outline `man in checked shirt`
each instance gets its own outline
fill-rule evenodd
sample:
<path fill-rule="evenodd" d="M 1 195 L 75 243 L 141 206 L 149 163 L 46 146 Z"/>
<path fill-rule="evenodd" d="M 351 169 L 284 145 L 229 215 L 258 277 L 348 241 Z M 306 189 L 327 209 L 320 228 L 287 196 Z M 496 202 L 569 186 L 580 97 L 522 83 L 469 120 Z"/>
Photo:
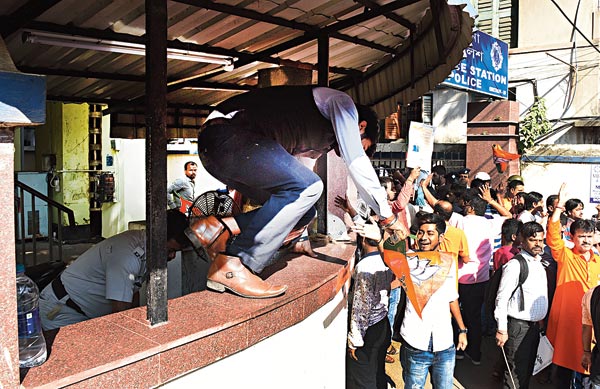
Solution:
<path fill-rule="evenodd" d="M 496 342 L 499 347 L 504 347 L 508 366 L 504 373 L 504 388 L 528 388 L 530 378 L 532 374 L 539 342 L 539 323 L 546 315 L 548 307 L 546 272 L 540 260 L 544 245 L 544 229 L 538 222 L 527 222 L 520 228 L 519 233 L 522 251 L 505 264 L 496 299 L 496 307 L 494 313 L 498 327 L 496 335 Z M 521 269 L 518 256 L 523 257 L 526 262 L 528 270 L 527 277 L 520 288 L 518 286 Z"/>

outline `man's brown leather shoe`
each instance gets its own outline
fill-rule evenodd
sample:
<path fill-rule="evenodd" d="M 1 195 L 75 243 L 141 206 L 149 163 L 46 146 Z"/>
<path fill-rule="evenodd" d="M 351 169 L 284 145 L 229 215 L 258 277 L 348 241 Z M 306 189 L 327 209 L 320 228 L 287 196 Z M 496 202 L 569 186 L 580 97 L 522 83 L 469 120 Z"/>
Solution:
<path fill-rule="evenodd" d="M 232 234 L 231 230 L 225 223 L 214 216 L 209 216 L 196 219 L 185 231 L 186 235 L 192 243 L 195 249 L 199 249 L 203 248 L 207 253 L 210 260 L 214 260 L 217 254 L 224 251 L 228 241 Z M 239 231 L 233 231 L 233 235 L 239 233 Z"/>
<path fill-rule="evenodd" d="M 287 289 L 287 285 L 279 286 L 273 286 L 254 274 L 242 264 L 240 258 L 223 254 L 218 254 L 208 270 L 207 288 L 223 293 L 227 289 L 240 296 L 248 298 L 269 298 L 278 296 L 284 293 Z"/>

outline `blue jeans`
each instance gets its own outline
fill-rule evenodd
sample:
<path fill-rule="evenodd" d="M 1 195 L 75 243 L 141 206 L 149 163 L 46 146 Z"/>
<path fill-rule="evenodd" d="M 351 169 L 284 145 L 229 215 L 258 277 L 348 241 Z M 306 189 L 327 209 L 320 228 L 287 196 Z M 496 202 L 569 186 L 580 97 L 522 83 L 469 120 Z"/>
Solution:
<path fill-rule="evenodd" d="M 400 358 L 402 369 L 402 377 L 404 381 L 404 387 L 408 389 L 415 389 L 424 388 L 428 373 L 431 371 L 431 379 L 433 386 L 437 389 L 453 389 L 453 378 L 455 362 L 455 355 L 456 351 L 454 346 L 438 352 L 417 350 L 406 343 L 401 345 Z"/>
<path fill-rule="evenodd" d="M 401 287 L 397 287 L 399 288 L 392 289 L 390 293 L 389 299 L 388 318 L 388 319 L 390 323 L 390 327 L 393 329 L 394 324 L 394 320 L 395 318 L 399 300 L 400 296 Z M 393 335 L 393 331 L 392 329 L 392 333 Z"/>
<path fill-rule="evenodd" d="M 246 196 L 258 202 L 263 203 L 262 207 L 249 214 L 243 214 L 236 217 L 241 232 L 226 250 L 227 254 L 238 256 L 245 265 L 256 273 L 260 273 L 268 265 L 290 231 L 296 226 L 313 217 L 315 213 L 313 206 L 320 197 L 324 185 L 319 177 L 290 154 L 277 142 L 233 124 L 218 124 L 210 126 L 200 133 L 198 139 L 199 156 L 205 169 L 217 179 Z"/>

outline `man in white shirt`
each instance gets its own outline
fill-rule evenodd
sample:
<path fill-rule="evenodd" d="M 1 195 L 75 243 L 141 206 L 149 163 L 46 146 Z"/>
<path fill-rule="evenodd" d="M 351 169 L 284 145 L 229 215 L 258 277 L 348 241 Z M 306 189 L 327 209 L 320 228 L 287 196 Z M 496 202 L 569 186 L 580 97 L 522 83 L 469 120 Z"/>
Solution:
<path fill-rule="evenodd" d="M 315 159 L 333 149 L 343 159 L 362 199 L 380 218 L 380 225 L 389 230 L 398 230 L 403 239 L 409 233 L 389 207 L 385 191 L 381 186 L 367 155 L 375 151 L 379 130 L 376 116 L 372 110 L 356 105 L 348 94 L 329 88 L 308 85 L 261 88 L 231 98 L 218 105 L 215 112 L 211 113 L 198 137 L 199 156 L 207 171 L 229 187 L 262 204 L 257 210 L 230 218 L 219 219 L 211 217 L 195 221 L 188 235 L 196 246 L 204 246 L 213 261 L 208 272 L 207 288 L 221 292 L 228 290 L 245 298 L 268 298 L 283 294 L 288 287 L 284 285 L 272 285 L 257 276 L 271 263 L 276 252 L 289 236 L 300 235 L 316 213 L 314 205 L 320 197 L 324 185 L 319 176 L 300 162 L 299 157 Z M 227 240 L 238 232 L 234 241 Z"/>
<path fill-rule="evenodd" d="M 423 388 L 425 384 L 428 373 L 431 372 L 431 380 L 435 389 L 451 389 L 453 385 L 453 378 L 456 349 L 464 350 L 467 345 L 467 330 L 462 320 L 455 283 L 455 272 L 452 259 L 449 260 L 451 264 L 445 279 L 442 284 L 430 297 L 419 316 L 412 302 L 408 298 L 400 331 L 403 340 L 400 355 L 404 383 L 406 388 Z M 445 220 L 441 216 L 434 214 L 426 214 L 418 218 L 417 244 L 420 251 L 438 251 L 446 226 Z M 451 319 L 451 315 L 455 319 L 460 330 L 458 344 L 455 349 Z M 450 255 L 445 252 L 440 255 Z"/>
<path fill-rule="evenodd" d="M 539 342 L 539 326 L 538 322 L 546 316 L 548 306 L 546 273 L 541 261 L 544 243 L 544 229 L 538 222 L 526 222 L 519 231 L 519 235 L 522 249 L 520 253 L 504 265 L 503 271 L 496 299 L 496 306 L 494 314 L 498 327 L 496 335 L 496 342 L 499 347 L 504 347 L 508 366 L 504 373 L 504 388 L 528 388 L 531 375 L 534 367 L 536 354 Z M 518 286 L 521 269 L 518 256 L 522 256 L 526 260 L 528 275 L 521 287 Z"/>

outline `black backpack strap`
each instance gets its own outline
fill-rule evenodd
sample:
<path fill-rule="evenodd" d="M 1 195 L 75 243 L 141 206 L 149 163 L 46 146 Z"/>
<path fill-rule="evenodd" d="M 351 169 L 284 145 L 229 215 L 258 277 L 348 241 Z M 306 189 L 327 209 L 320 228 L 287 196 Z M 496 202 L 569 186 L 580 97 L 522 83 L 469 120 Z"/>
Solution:
<path fill-rule="evenodd" d="M 520 312 L 524 311 L 524 298 L 522 285 L 526 280 L 528 276 L 529 270 L 527 262 L 525 258 L 521 254 L 517 254 L 512 258 L 519 261 L 520 267 L 520 272 L 519 277 L 518 284 L 511 294 L 510 298 L 512 298 L 518 288 L 521 296 L 519 303 L 519 310 Z"/>

